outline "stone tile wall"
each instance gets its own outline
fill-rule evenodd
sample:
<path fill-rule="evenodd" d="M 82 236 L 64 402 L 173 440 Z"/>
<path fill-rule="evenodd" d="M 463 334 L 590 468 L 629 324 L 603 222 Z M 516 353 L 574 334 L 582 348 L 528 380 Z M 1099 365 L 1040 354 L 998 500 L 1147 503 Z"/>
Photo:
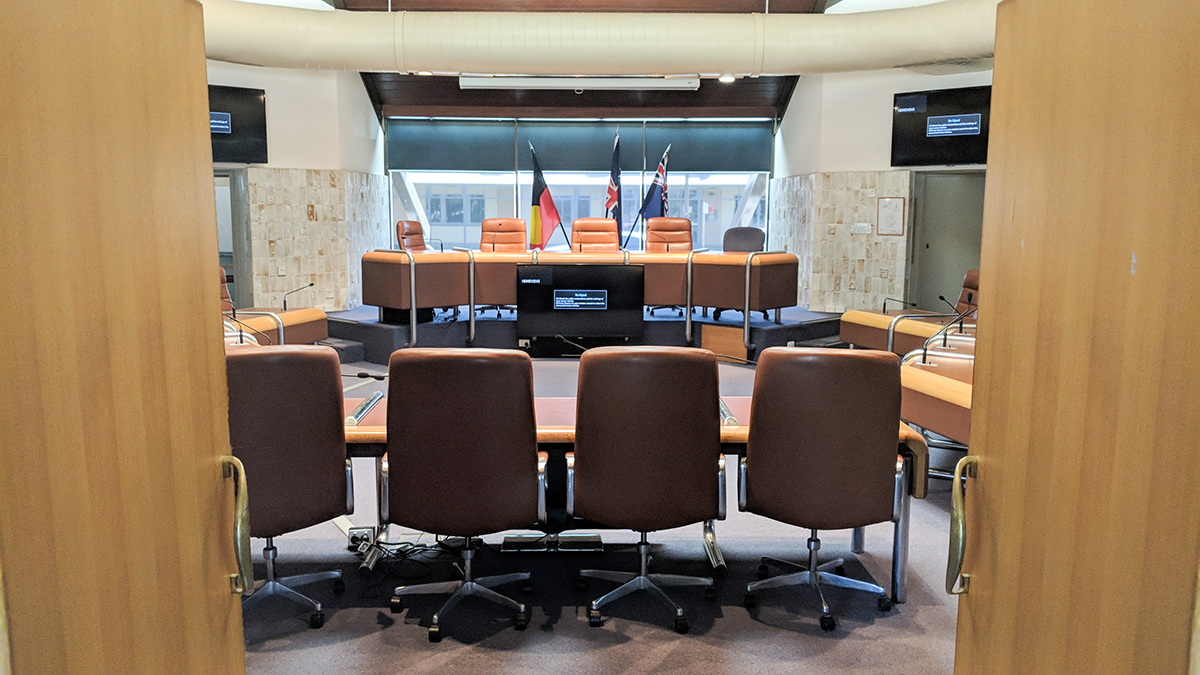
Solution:
<path fill-rule="evenodd" d="M 251 167 L 247 169 L 247 175 L 253 304 L 259 307 L 281 307 L 285 293 L 311 282 L 314 286 L 288 296 L 289 306 L 322 308 L 327 311 L 345 310 L 361 304 L 361 254 L 367 250 L 389 245 L 388 227 L 387 180 L 385 176 L 340 170 L 279 169 Z"/>
<path fill-rule="evenodd" d="M 799 304 L 813 311 L 839 312 L 851 309 L 879 309 L 885 297 L 902 298 L 905 291 L 908 245 L 911 229 L 911 171 L 901 170 L 806 174 L 772 180 L 770 249 L 785 248 L 800 257 Z M 903 236 L 880 236 L 877 232 L 877 200 L 881 197 L 905 197 L 905 223 Z M 870 234 L 851 234 L 852 226 L 856 223 L 870 226 Z"/>

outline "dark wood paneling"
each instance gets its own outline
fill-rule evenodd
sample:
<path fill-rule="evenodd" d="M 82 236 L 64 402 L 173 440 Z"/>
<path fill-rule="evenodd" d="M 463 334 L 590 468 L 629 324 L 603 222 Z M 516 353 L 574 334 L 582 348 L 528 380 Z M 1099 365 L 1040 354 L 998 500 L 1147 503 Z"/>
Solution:
<path fill-rule="evenodd" d="M 552 12 L 639 12 L 706 13 L 762 13 L 767 11 L 768 0 L 599 0 L 585 4 L 572 0 L 389 0 L 377 0 L 333 0 L 338 8 L 360 11 L 494 11 L 529 12 L 541 11 Z M 819 0 L 775 0 L 769 4 L 770 13 L 812 13 Z"/>
<path fill-rule="evenodd" d="M 425 77 L 393 73 L 364 73 L 363 80 L 380 116 L 541 117 L 559 118 L 582 117 L 781 117 L 798 80 L 796 76 L 744 78 L 730 84 L 704 79 L 698 91 L 587 91 L 577 94 L 571 91 L 549 90 L 461 90 L 455 77 Z"/>

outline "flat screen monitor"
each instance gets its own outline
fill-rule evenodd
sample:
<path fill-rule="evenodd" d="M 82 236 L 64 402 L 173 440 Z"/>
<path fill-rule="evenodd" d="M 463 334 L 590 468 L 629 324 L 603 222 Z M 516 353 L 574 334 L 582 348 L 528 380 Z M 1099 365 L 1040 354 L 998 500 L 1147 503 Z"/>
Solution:
<path fill-rule="evenodd" d="M 891 157 L 891 166 L 913 166 L 986 164 L 987 154 L 991 86 L 895 94 L 894 99 Z"/>
<path fill-rule="evenodd" d="M 267 164 L 267 132 L 264 90 L 213 85 L 209 85 L 210 128 L 212 140 L 213 161 L 218 162 Z"/>
<path fill-rule="evenodd" d="M 644 267 L 640 265 L 567 264 L 563 265 L 518 265 L 517 309 L 517 334 L 522 337 L 552 337 L 556 335 L 587 338 L 640 337 L 643 331 Z"/>

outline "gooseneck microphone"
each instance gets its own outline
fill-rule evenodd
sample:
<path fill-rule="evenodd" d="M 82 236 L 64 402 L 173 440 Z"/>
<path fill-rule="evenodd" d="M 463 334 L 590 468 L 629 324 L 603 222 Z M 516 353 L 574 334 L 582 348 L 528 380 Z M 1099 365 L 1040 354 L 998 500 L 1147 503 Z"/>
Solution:
<path fill-rule="evenodd" d="M 885 298 L 883 301 L 883 312 L 887 311 L 886 303 L 890 301 L 898 303 L 905 307 L 917 307 L 915 302 L 910 303 L 899 299 L 891 298 Z"/>
<path fill-rule="evenodd" d="M 310 283 L 288 292 L 284 294 L 283 299 L 283 310 L 287 311 L 287 297 L 292 294 L 296 293 L 300 291 L 314 286 L 316 282 L 310 282 Z"/>
<path fill-rule="evenodd" d="M 948 305 L 954 313 L 958 313 L 959 310 L 955 304 L 950 302 L 944 295 L 939 295 L 937 298 Z M 968 303 L 969 305 L 969 298 Z"/>
<path fill-rule="evenodd" d="M 344 373 L 340 376 L 349 378 L 372 379 L 380 381 L 385 381 L 388 375 L 378 375 L 365 372 L 360 372 L 356 373 Z"/>

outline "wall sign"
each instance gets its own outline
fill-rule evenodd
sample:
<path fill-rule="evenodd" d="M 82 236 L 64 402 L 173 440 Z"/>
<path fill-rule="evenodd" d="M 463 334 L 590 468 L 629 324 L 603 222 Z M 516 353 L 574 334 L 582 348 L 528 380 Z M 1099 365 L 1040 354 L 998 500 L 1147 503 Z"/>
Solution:
<path fill-rule="evenodd" d="M 904 209 L 905 199 L 901 197 L 879 197 L 878 201 L 877 224 L 877 234 L 887 236 L 902 236 L 904 232 Z"/>

